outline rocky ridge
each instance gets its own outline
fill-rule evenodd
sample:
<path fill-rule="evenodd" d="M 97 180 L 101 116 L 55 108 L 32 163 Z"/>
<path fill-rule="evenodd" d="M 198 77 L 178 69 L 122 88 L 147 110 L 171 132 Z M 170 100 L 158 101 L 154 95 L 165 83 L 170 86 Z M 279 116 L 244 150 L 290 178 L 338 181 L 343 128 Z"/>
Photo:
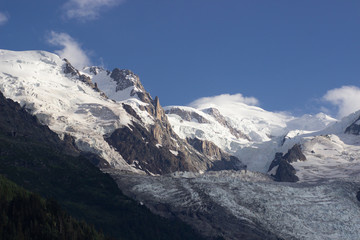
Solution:
<path fill-rule="evenodd" d="M 219 169 L 222 164 L 227 168 L 236 169 L 242 169 L 243 166 L 238 158 L 230 158 L 230 155 L 223 152 L 213 143 L 211 148 L 216 150 L 222 154 L 211 155 L 201 151 L 196 151 L 192 145 L 180 138 L 173 130 L 168 120 L 165 109 L 164 111 L 157 96 L 153 99 L 142 85 L 138 76 L 129 70 L 115 68 L 113 71 L 107 73 L 116 84 L 116 93 L 129 92 L 129 98 L 135 97 L 142 102 L 134 107 L 134 104 L 122 104 L 126 111 L 138 120 L 133 122 L 131 127 L 118 129 L 107 138 L 108 143 L 120 152 L 127 162 L 149 173 L 162 174 L 177 171 L 202 171 Z M 150 117 L 152 121 L 148 124 L 139 117 L 144 110 Z M 198 121 L 206 121 L 199 115 L 187 116 L 189 118 L 198 118 Z M 96 83 L 98 79 L 93 77 L 93 81 Z M 98 74 L 99 69 L 97 72 L 93 71 L 91 72 Z M 140 140 L 145 138 L 145 141 Z"/>
<path fill-rule="evenodd" d="M 1 50 L 0 55 L 1 64 L 0 71 L 0 89 L 6 96 L 18 102 L 28 111 L 38 117 L 41 123 L 45 124 L 63 138 L 71 135 L 76 146 L 82 151 L 97 155 L 108 162 L 108 166 L 127 171 L 132 171 L 153 174 L 160 174 L 178 171 L 188 171 L 201 172 L 211 169 L 215 160 L 196 150 L 174 132 L 161 105 L 158 97 L 152 98 L 142 85 L 138 76 L 129 70 L 115 68 L 112 72 L 98 67 L 91 67 L 80 71 L 74 68 L 68 60 L 63 60 L 53 54 L 40 51 L 16 52 Z M 140 145 L 145 151 L 139 151 Z M 103 162 L 94 160 L 104 166 Z M 219 158 L 220 163 L 225 159 Z M 134 131 L 138 134 L 131 135 Z"/>

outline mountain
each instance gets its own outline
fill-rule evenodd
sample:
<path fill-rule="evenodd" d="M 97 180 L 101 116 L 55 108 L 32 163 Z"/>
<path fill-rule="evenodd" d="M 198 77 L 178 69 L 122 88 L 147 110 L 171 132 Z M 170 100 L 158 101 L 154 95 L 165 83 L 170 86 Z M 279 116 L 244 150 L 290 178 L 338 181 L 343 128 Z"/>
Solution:
<path fill-rule="evenodd" d="M 359 111 L 339 121 L 332 118 L 322 113 L 315 115 L 306 115 L 299 117 L 295 117 L 282 113 L 272 113 L 255 106 L 250 106 L 243 103 L 230 103 L 224 104 L 204 103 L 195 108 L 176 106 L 165 107 L 169 120 L 176 133 L 183 139 L 196 138 L 206 141 L 211 141 L 226 152 L 239 158 L 250 170 L 265 173 L 271 170 L 270 175 L 274 175 L 276 179 L 287 179 L 291 181 L 301 181 L 316 180 L 326 178 L 333 178 L 348 177 L 356 174 L 359 170 L 357 161 L 360 157 L 359 134 Z M 294 145 L 301 156 L 291 160 L 280 161 L 279 156 L 294 152 Z"/>
<path fill-rule="evenodd" d="M 310 115 L 305 115 L 299 118 L 294 117 L 284 113 L 273 113 L 257 107 L 238 102 L 218 104 L 209 102 L 195 107 L 173 106 L 165 107 L 168 118 L 174 130 L 182 139 L 195 138 L 212 142 L 218 146 L 224 151 L 229 154 L 238 157 L 250 170 L 263 172 L 267 171 L 277 151 L 286 151 L 289 149 L 282 149 L 282 143 L 285 137 L 295 133 L 299 134 L 313 132 L 320 130 L 335 122 L 336 120 L 324 114 Z"/>
<path fill-rule="evenodd" d="M 146 208 L 139 203 L 127 197 L 121 192 L 112 178 L 108 175 L 101 172 L 93 163 L 104 161 L 95 155 L 79 151 L 74 145 L 73 139 L 68 136 L 62 140 L 46 126 L 41 124 L 37 118 L 31 115 L 17 103 L 7 99 L 0 92 L 0 173 L 24 188 L 39 194 L 49 199 L 55 199 L 74 218 L 86 221 L 105 233 L 117 239 L 182 239 L 186 238 L 203 239 L 191 229 L 191 228 L 175 218 L 169 220 L 154 215 Z"/>
<path fill-rule="evenodd" d="M 189 106 L 171 106 L 162 108 L 158 97 L 152 98 L 142 85 L 138 76 L 129 70 L 115 68 L 111 71 L 98 67 L 90 67 L 80 70 L 74 68 L 70 62 L 50 53 L 39 51 L 17 52 L 0 50 L 0 90 L 7 97 L 20 104 L 18 108 L 24 113 L 29 113 L 43 125 L 54 132 L 64 140 L 56 144 L 55 151 L 64 151 L 74 161 L 79 158 L 95 164 L 104 172 L 109 174 L 125 194 L 149 208 L 152 212 L 171 219 L 175 217 L 189 224 L 207 238 L 242 239 L 356 239 L 360 234 L 357 226 L 360 222 L 359 194 L 360 152 L 359 125 L 360 111 L 340 120 L 336 120 L 322 113 L 295 117 L 287 113 L 273 112 L 239 102 L 210 101 L 193 103 Z M 7 137 L 26 137 L 13 126 L 6 130 Z M 89 177 L 94 185 L 99 184 L 96 179 L 84 174 L 84 183 Z M 87 168 L 80 167 L 70 175 L 78 175 Z M 24 142 L 20 145 L 25 149 L 28 143 Z M 54 137 L 49 135 L 50 143 Z"/>
<path fill-rule="evenodd" d="M 217 159 L 209 158 L 204 154 L 196 150 L 184 140 L 180 139 L 172 129 L 158 98 L 153 99 L 141 84 L 138 76 L 128 70 L 115 69 L 111 72 L 98 67 L 91 67 L 80 71 L 74 68 L 69 61 L 60 59 L 57 55 L 40 51 L 17 52 L 0 50 L 0 90 L 5 96 L 14 100 L 30 113 L 38 118 L 41 123 L 46 125 L 60 136 L 70 135 L 74 138 L 75 144 L 81 151 L 95 154 L 106 160 L 107 164 L 101 167 L 110 167 L 126 171 L 153 174 L 162 174 L 177 171 L 205 171 L 209 169 L 216 163 L 230 159 L 230 157 Z M 134 131 L 138 134 L 128 134 Z"/>

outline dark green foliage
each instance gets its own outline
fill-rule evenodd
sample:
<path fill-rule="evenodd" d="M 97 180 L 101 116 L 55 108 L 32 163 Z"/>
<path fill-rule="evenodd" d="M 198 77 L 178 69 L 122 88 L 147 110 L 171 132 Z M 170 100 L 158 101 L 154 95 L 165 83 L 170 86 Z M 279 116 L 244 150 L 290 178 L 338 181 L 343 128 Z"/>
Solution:
<path fill-rule="evenodd" d="M 46 127 L 40 125 L 36 119 L 32 117 L 17 104 L 9 100 L 5 100 L 0 92 L 0 173 L 26 189 L 35 192 L 48 199 L 54 199 L 68 212 L 77 219 L 85 220 L 86 222 L 94 225 L 96 229 L 103 231 L 106 235 L 121 239 L 201 239 L 192 229 L 180 221 L 164 219 L 151 213 L 148 209 L 122 194 L 115 182 L 109 175 L 103 173 L 89 161 L 87 157 L 77 154 L 70 141 L 60 141 L 55 134 Z"/>
<path fill-rule="evenodd" d="M 63 211 L 59 205 L 55 200 L 45 200 L 38 195 L 29 192 L 20 187 L 1 176 L 0 177 L 0 239 L 5 239 L 10 240 L 14 239 L 39 240 L 56 239 L 60 240 L 64 239 L 88 240 L 86 239 L 101 240 L 106 239 L 103 234 L 98 233 L 93 227 L 88 225 L 84 222 L 80 222 L 76 220 Z"/>
<path fill-rule="evenodd" d="M 14 139 L 6 140 L 0 135 L 0 149 L 7 149 L 0 152 L 0 173 L 29 190 L 37 192 L 46 197 L 55 199 L 70 213 L 75 217 L 79 219 L 83 219 L 92 224 L 99 229 L 112 236 L 125 239 L 196 239 L 194 232 L 187 226 L 179 221 L 163 219 L 150 213 L 148 209 L 140 205 L 123 195 L 111 177 L 103 173 L 94 166 L 85 158 L 81 156 L 75 157 L 63 155 L 37 143 L 23 143 Z"/>

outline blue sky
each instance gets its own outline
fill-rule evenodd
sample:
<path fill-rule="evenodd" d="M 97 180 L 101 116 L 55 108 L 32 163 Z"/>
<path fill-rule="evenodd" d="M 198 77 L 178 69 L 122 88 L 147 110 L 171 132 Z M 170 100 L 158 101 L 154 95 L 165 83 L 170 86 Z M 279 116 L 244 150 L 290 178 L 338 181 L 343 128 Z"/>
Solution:
<path fill-rule="evenodd" d="M 130 69 L 139 75 L 144 87 L 154 96 L 159 96 L 162 105 L 186 105 L 199 98 L 227 94 L 231 97 L 242 95 L 233 99 L 246 99 L 251 96 L 257 99 L 256 104 L 269 111 L 289 111 L 295 114 L 314 113 L 321 111 L 340 117 L 354 110 L 360 109 L 360 26 L 360 1 L 356 0 L 273 0 L 150 0 L 37 0 L 33 1 L 17 0 L 2 0 L 0 4 L 0 48 L 12 50 L 45 50 L 65 55 L 79 66 L 83 64 L 101 65 L 110 70 L 116 67 Z"/>

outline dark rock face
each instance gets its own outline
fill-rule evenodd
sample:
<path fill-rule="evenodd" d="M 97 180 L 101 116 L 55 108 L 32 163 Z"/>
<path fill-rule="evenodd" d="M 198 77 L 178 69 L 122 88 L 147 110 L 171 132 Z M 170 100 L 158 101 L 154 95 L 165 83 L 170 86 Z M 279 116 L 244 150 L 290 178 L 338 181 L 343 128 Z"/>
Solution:
<path fill-rule="evenodd" d="M 243 166 L 238 159 L 222 152 L 217 146 L 209 142 L 197 143 L 201 145 L 196 152 L 192 145 L 198 146 L 193 141 L 190 145 L 187 141 L 179 138 L 172 128 L 165 113 L 164 109 L 160 106 L 160 101 L 158 97 L 152 98 L 142 85 L 138 76 L 129 70 L 121 70 L 116 68 L 111 72 L 110 76 L 116 83 L 116 91 L 120 91 L 130 87 L 134 87 L 130 95 L 135 95 L 147 105 L 139 106 L 140 110 L 145 111 L 153 117 L 154 123 L 145 128 L 138 114 L 129 105 L 123 104 L 124 109 L 138 121 L 129 128 L 124 128 L 116 130 L 111 136 L 106 139 L 124 158 L 128 163 L 133 164 L 140 169 L 153 173 L 162 174 L 177 171 L 205 171 L 210 169 L 217 170 L 230 169 L 235 170 L 242 169 Z M 209 123 L 206 119 L 199 114 L 187 112 L 180 109 L 174 109 L 175 113 L 183 116 L 185 120 L 190 120 L 195 119 L 199 122 L 204 123 Z M 174 152 L 179 155 L 173 155 Z M 156 147 L 161 145 L 163 147 Z"/>
<path fill-rule="evenodd" d="M 136 86 L 139 81 L 139 77 L 132 72 L 132 71 L 125 69 L 121 69 L 115 68 L 112 72 L 110 76 L 117 84 L 116 91 L 120 91 L 125 89 L 131 86 Z"/>
<path fill-rule="evenodd" d="M 305 155 L 302 153 L 301 146 L 299 144 L 295 144 L 284 156 L 284 159 L 288 162 L 290 163 L 295 162 L 299 160 L 301 161 L 305 161 L 306 159 Z"/>
<path fill-rule="evenodd" d="M 111 168 L 110 164 L 107 161 L 95 154 L 90 152 L 81 152 L 81 156 L 82 156 L 87 159 L 94 165 L 101 169 L 104 169 Z"/>
<path fill-rule="evenodd" d="M 147 126 L 145 131 L 149 132 L 153 141 L 153 145 L 160 144 L 165 149 L 176 151 L 184 155 L 184 156 L 180 158 L 183 162 L 175 167 L 173 163 L 179 160 L 179 156 L 175 156 L 178 160 L 175 161 L 173 155 L 170 159 L 172 167 L 167 166 L 160 164 L 166 168 L 162 170 L 164 172 L 168 172 L 170 168 L 176 171 L 182 170 L 197 171 L 207 169 L 207 163 L 208 159 L 203 155 L 195 153 L 190 145 L 184 140 L 179 138 L 172 128 L 170 124 L 163 108 L 162 108 L 158 97 L 152 98 L 142 85 L 139 79 L 139 77 L 129 70 L 122 70 L 115 68 L 112 72 L 110 76 L 117 84 L 117 90 L 122 90 L 133 86 L 134 88 L 131 93 L 132 97 L 135 95 L 143 102 L 147 104 L 139 107 L 143 111 L 145 111 L 151 115 L 154 120 L 154 124 Z M 124 106 L 124 109 L 138 120 L 140 125 L 142 125 L 140 118 L 130 106 Z M 157 169 L 141 166 L 145 169 L 152 169 L 151 172 L 158 173 L 161 171 Z M 128 161 L 133 161 L 127 157 L 131 156 L 124 157 L 124 153 L 118 150 L 120 154 Z M 138 126 L 134 127 L 138 129 Z M 121 129 L 120 132 L 125 129 Z M 133 144 L 132 142 L 127 144 Z"/>
<path fill-rule="evenodd" d="M 233 156 L 230 155 L 224 152 L 217 146 L 213 143 L 209 141 L 203 140 L 201 140 L 197 138 L 187 138 L 186 141 L 198 151 L 208 157 L 210 161 L 209 162 L 208 170 L 212 171 L 229 170 L 239 170 L 246 169 L 246 167 L 237 157 Z"/>
<path fill-rule="evenodd" d="M 94 66 L 92 67 L 91 68 L 90 66 L 89 71 L 95 75 L 97 75 L 99 72 L 104 71 L 106 70 L 104 69 L 102 67 Z M 108 76 L 111 72 L 107 70 L 106 71 Z"/>
<path fill-rule="evenodd" d="M 126 104 L 123 103 L 122 105 L 126 112 L 131 115 L 136 119 L 140 121 L 141 121 L 141 119 L 136 112 L 130 105 Z"/>
<path fill-rule="evenodd" d="M 360 189 L 357 193 L 356 197 L 359 202 L 360 200 Z"/>
<path fill-rule="evenodd" d="M 67 59 L 64 59 L 64 60 L 66 63 L 64 67 L 64 73 L 66 74 L 70 74 L 72 76 L 76 76 L 80 75 L 79 71 L 73 67 Z"/>
<path fill-rule="evenodd" d="M 158 97 L 152 98 L 149 93 L 145 90 L 140 81 L 138 76 L 129 70 L 115 68 L 112 72 L 110 76 L 117 84 L 116 91 L 120 91 L 132 86 L 136 87 L 136 90 L 132 90 L 131 96 L 137 95 L 142 102 L 147 103 L 145 106 L 141 106 L 142 110 L 147 111 L 150 115 L 154 117 L 155 123 L 150 130 L 161 145 L 168 146 L 174 146 L 175 144 L 171 138 L 176 139 L 175 134 L 172 130 L 165 114 L 165 113 L 160 104 Z M 126 107 L 126 111 L 135 117 L 129 107 Z"/>
<path fill-rule="evenodd" d="M 292 165 L 285 160 L 283 159 L 281 160 L 280 160 L 276 173 L 273 178 L 277 181 L 282 182 L 296 182 L 300 179 L 296 176 L 296 171 Z"/>
<path fill-rule="evenodd" d="M 212 166 L 209 169 L 209 171 L 213 171 L 230 170 L 236 170 L 236 171 L 245 169 L 246 171 L 247 167 L 247 166 L 242 163 L 237 157 L 228 155 L 226 158 L 222 158 L 221 160 L 217 160 L 212 162 Z"/>
<path fill-rule="evenodd" d="M 185 162 L 185 156 L 182 152 L 178 152 L 177 156 L 170 152 L 169 149 L 160 146 L 154 136 L 150 133 L 138 123 L 133 122 L 133 126 L 121 128 L 114 131 L 109 138 L 105 140 L 118 151 L 129 164 L 134 164 L 136 167 L 149 173 L 162 174 L 170 173 L 176 171 L 189 171 L 194 170 Z"/>
<path fill-rule="evenodd" d="M 276 152 L 275 157 L 270 166 L 268 171 L 270 171 L 275 167 L 277 167 L 275 174 L 271 175 L 274 177 L 275 181 L 286 182 L 296 182 L 300 179 L 296 176 L 296 171 L 292 165 L 289 163 L 295 162 L 299 160 L 301 161 L 305 161 L 306 159 L 305 155 L 303 154 L 301 150 L 301 146 L 299 144 L 295 144 L 284 156 L 282 153 L 277 153 Z"/>
<path fill-rule="evenodd" d="M 277 152 L 276 154 L 275 152 L 275 157 L 273 161 L 271 163 L 269 167 L 268 172 L 272 170 L 274 167 L 278 166 L 283 159 L 283 153 L 279 152 Z"/>
<path fill-rule="evenodd" d="M 345 133 L 350 134 L 356 135 L 360 135 L 360 126 L 359 122 L 360 120 L 360 116 L 356 121 L 346 128 Z"/>
<path fill-rule="evenodd" d="M 103 92 L 101 92 L 97 86 L 97 84 L 92 83 L 91 78 L 83 74 L 79 74 L 81 73 L 74 67 L 71 64 L 67 59 L 64 59 L 65 63 L 64 70 L 63 70 L 65 74 L 69 74 L 73 77 L 75 77 L 81 81 L 85 83 L 93 89 L 98 92 L 100 92 L 103 97 L 107 97 L 106 96 Z"/>
<path fill-rule="evenodd" d="M 221 159 L 222 155 L 222 151 L 216 145 L 211 142 L 205 140 L 201 140 L 197 138 L 187 138 L 187 142 L 192 146 L 198 151 L 204 154 L 210 158 L 212 158 Z"/>
<path fill-rule="evenodd" d="M 78 156 L 79 152 L 74 143 L 74 139 L 66 134 L 63 142 L 56 133 L 52 132 L 46 125 L 42 125 L 36 117 L 31 115 L 23 108 L 17 103 L 9 99 L 6 99 L 0 91 L 0 135 L 4 135 L 7 137 L 11 137 L 15 139 L 20 139 L 26 142 L 41 142 L 42 145 L 51 147 L 56 146 L 58 151 L 60 151 L 72 156 Z M 5 154 L 6 149 L 2 152 Z"/>

